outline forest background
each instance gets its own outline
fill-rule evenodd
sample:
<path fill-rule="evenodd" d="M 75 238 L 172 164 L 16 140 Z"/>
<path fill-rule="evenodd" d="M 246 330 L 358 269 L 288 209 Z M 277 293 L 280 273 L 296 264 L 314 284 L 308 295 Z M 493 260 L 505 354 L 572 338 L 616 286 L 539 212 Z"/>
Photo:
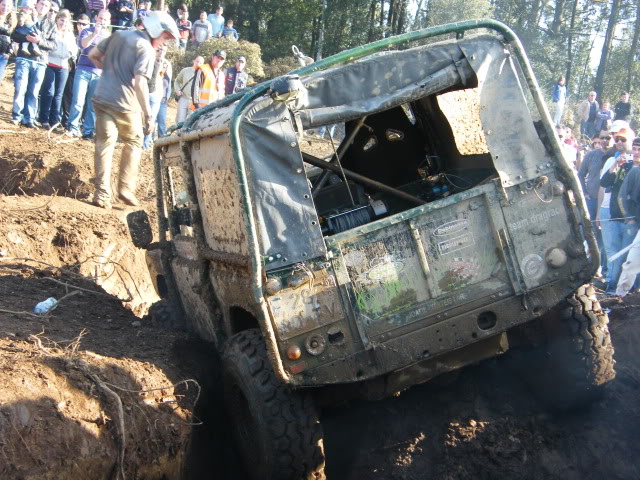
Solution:
<path fill-rule="evenodd" d="M 632 103 L 640 103 L 640 79 L 637 55 L 640 32 L 640 0 L 333 0 L 223 0 L 214 4 L 209 0 L 189 0 L 188 4 L 193 21 L 202 9 L 211 14 L 217 5 L 223 6 L 225 19 L 233 19 L 242 39 L 259 45 L 261 62 L 257 77 L 267 78 L 286 72 L 292 64 L 291 46 L 295 45 L 315 60 L 379 39 L 440 24 L 479 18 L 493 18 L 506 24 L 518 34 L 527 52 L 540 85 L 546 95 L 550 96 L 552 86 L 562 74 L 567 78 L 569 105 L 585 98 L 589 90 L 596 90 L 599 100 L 607 100 L 615 104 L 623 91 L 631 91 Z M 639 111 L 634 117 L 634 124 L 640 124 Z"/>

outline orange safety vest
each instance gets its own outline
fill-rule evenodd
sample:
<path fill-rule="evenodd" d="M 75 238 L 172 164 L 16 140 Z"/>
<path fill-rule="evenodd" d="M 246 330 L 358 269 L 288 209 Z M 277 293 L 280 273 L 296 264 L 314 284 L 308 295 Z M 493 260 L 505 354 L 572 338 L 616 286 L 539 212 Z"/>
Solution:
<path fill-rule="evenodd" d="M 195 71 L 196 75 L 199 68 L 202 72 L 204 77 L 204 81 L 200 90 L 199 107 L 205 106 L 218 100 L 219 94 L 220 91 L 224 92 L 224 76 L 223 74 L 224 70 L 220 68 L 217 75 L 215 73 L 209 63 L 198 66 Z M 196 109 L 192 103 L 189 108 L 193 111 Z"/>

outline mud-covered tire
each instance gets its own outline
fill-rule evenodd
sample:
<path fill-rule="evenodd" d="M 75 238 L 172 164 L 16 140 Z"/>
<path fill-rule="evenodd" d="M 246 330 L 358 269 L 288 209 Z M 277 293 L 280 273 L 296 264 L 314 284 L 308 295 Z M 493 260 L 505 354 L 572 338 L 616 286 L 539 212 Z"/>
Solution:
<path fill-rule="evenodd" d="M 152 305 L 149 310 L 149 315 L 152 321 L 163 328 L 180 330 L 184 328 L 184 321 L 183 317 L 178 310 L 173 305 L 173 304 L 166 300 L 161 300 Z"/>
<path fill-rule="evenodd" d="M 596 298 L 593 286 L 583 285 L 560 305 L 540 319 L 540 325 L 546 339 L 537 349 L 538 354 L 529 368 L 538 369 L 535 385 L 538 396 L 554 409 L 563 410 L 585 406 L 601 398 L 605 388 L 615 377 L 614 349 L 611 340 L 608 326 L 609 320 Z"/>
<path fill-rule="evenodd" d="M 307 393 L 293 390 L 276 378 L 268 358 L 264 340 L 259 330 L 253 329 L 238 333 L 229 339 L 223 352 L 222 361 L 225 405 L 233 438 L 242 458 L 243 464 L 252 479 L 273 480 L 325 479 L 324 470 L 324 453 L 322 429 L 312 397 Z"/>

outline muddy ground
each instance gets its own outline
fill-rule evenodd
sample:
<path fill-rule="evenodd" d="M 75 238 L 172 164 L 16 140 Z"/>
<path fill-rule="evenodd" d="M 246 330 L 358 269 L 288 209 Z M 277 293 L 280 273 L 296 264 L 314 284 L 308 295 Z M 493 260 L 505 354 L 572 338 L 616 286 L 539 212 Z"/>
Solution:
<path fill-rule="evenodd" d="M 220 405 L 219 379 L 216 358 L 209 346 L 181 332 L 164 330 L 143 315 L 155 298 L 141 255 L 128 241 L 124 218 L 128 210 L 119 205 L 109 213 L 89 205 L 93 144 L 21 129 L 9 124 L 10 87 L 0 88 L 0 479 L 111 478 L 121 468 L 128 478 L 242 479 L 242 470 L 230 444 Z M 379 402 L 352 402 L 323 410 L 328 479 L 485 479 L 508 478 L 543 479 L 640 479 L 637 445 L 640 441 L 640 361 L 637 354 L 640 337 L 640 296 L 636 295 L 610 307 L 618 375 L 601 402 L 588 409 L 558 415 L 549 413 L 512 369 L 509 354 Z M 149 157 L 144 158 L 139 196 L 152 211 L 154 196 Z M 52 296 L 62 300 L 58 308 L 45 318 L 30 315 L 34 304 Z"/>

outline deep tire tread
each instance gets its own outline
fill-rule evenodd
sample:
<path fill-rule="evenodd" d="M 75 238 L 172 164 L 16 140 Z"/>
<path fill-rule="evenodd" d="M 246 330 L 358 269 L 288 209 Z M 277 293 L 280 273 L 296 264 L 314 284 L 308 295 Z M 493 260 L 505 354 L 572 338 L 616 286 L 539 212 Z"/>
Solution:
<path fill-rule="evenodd" d="M 550 361 L 549 369 L 556 386 L 563 386 L 563 392 L 554 392 L 555 397 L 550 400 L 557 409 L 566 409 L 587 404 L 600 398 L 606 385 L 615 378 L 614 348 L 611 342 L 608 326 L 609 320 L 595 296 L 595 291 L 591 285 L 583 285 L 577 289 L 575 293 L 566 299 L 565 306 L 560 305 L 559 315 L 548 317 L 547 322 L 559 322 L 559 325 L 553 325 L 559 334 L 549 340 L 547 347 L 547 356 Z"/>
<path fill-rule="evenodd" d="M 324 453 L 322 428 L 312 398 L 308 394 L 291 389 L 276 378 L 269 361 L 263 337 L 257 329 L 242 331 L 234 336 L 227 342 L 223 357 L 225 388 L 234 383 L 238 386 L 253 407 L 252 415 L 261 420 L 264 453 L 263 458 L 256 458 L 256 452 L 247 452 L 246 458 L 251 458 L 254 465 L 250 474 L 255 478 L 274 480 L 305 479 L 324 480 Z"/>

